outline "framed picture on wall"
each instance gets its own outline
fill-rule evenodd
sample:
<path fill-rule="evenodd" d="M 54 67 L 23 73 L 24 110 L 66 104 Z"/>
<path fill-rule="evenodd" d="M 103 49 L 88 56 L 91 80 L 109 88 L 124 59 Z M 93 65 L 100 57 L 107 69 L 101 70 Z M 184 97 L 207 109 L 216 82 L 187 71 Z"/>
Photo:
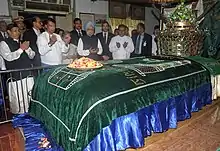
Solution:
<path fill-rule="evenodd" d="M 2 20 L 6 22 L 8 24 L 12 23 L 12 17 L 10 16 L 0 16 L 0 20 Z"/>
<path fill-rule="evenodd" d="M 91 13 L 79 13 L 79 17 L 82 21 L 82 25 L 84 30 L 86 29 L 84 28 L 86 23 L 90 21 L 94 23 L 95 23 L 95 15 Z"/>
<path fill-rule="evenodd" d="M 95 14 L 95 22 L 96 26 L 101 26 L 102 23 L 106 21 L 107 21 L 107 15 L 105 14 Z"/>
<path fill-rule="evenodd" d="M 131 19 L 138 20 L 145 20 L 145 7 L 133 5 L 131 7 Z"/>
<path fill-rule="evenodd" d="M 126 17 L 126 4 L 119 2 L 109 1 L 109 14 L 110 18 L 116 18 L 125 19 Z"/>

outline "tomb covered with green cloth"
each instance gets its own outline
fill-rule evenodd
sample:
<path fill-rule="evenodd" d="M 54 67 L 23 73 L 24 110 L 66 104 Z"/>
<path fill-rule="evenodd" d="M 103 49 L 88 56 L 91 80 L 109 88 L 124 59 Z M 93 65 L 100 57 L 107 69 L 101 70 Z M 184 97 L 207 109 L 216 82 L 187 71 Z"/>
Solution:
<path fill-rule="evenodd" d="M 189 56 L 191 57 L 187 57 L 187 59 L 190 59 L 199 63 L 205 67 L 209 70 L 211 75 L 213 76 L 220 75 L 220 61 L 213 58 L 207 58 L 199 56 Z"/>
<path fill-rule="evenodd" d="M 205 84 L 210 83 L 210 74 L 208 70 L 198 63 L 184 58 L 165 57 L 165 58 L 154 59 L 150 58 L 137 58 L 126 60 L 119 60 L 104 62 L 103 68 L 87 71 L 83 71 L 67 68 L 65 65 L 41 74 L 36 80 L 32 92 L 32 96 L 29 114 L 35 118 L 43 122 L 51 134 L 59 144 L 63 146 L 66 151 L 81 150 L 84 148 L 100 133 L 101 129 L 111 124 L 112 121 L 117 118 L 137 111 L 143 108 L 163 100 L 181 95 L 186 92 L 200 87 Z"/>
<path fill-rule="evenodd" d="M 209 71 L 211 75 L 212 91 L 212 99 L 218 99 L 216 98 L 220 97 L 220 61 L 216 59 L 212 58 L 206 58 L 199 56 L 191 56 L 186 58 L 194 61 L 200 64 L 205 67 Z"/>

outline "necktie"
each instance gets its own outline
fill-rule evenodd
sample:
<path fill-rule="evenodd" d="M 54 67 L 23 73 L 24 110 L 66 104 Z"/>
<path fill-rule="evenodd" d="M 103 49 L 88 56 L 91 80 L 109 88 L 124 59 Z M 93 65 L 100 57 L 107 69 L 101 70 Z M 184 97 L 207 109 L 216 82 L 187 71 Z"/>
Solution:
<path fill-rule="evenodd" d="M 80 31 L 78 31 L 78 36 L 81 37 L 82 37 L 82 32 Z"/>
<path fill-rule="evenodd" d="M 3 35 L 5 40 L 7 37 L 5 31 Z"/>
<path fill-rule="evenodd" d="M 158 44 L 158 41 L 156 37 L 155 36 L 154 40 L 156 44 L 157 49 L 156 52 L 159 56 Z"/>
<path fill-rule="evenodd" d="M 135 53 L 135 54 L 139 54 L 139 49 L 140 45 L 141 35 L 138 35 L 136 42 Z"/>
<path fill-rule="evenodd" d="M 107 39 L 107 35 L 108 34 L 104 33 L 104 37 L 103 37 L 105 41 L 106 44 L 107 42 L 106 37 Z"/>

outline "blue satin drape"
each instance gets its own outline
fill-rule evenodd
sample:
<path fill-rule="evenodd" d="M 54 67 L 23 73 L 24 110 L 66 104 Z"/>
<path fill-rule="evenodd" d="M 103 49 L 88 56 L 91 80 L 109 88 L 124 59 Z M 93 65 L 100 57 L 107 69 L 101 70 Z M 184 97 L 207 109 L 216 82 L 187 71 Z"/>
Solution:
<path fill-rule="evenodd" d="M 25 150 L 28 151 L 45 151 L 43 150 L 52 151 L 64 151 L 60 146 L 56 144 L 44 127 L 43 125 L 39 120 L 35 119 L 27 114 L 20 114 L 22 115 L 18 115 L 14 116 L 12 122 L 14 127 L 22 127 L 23 129 L 24 135 L 26 140 L 25 141 Z M 49 149 L 39 148 L 40 145 L 38 143 L 40 142 L 41 138 L 47 138 L 51 145 L 51 148 Z"/>
<path fill-rule="evenodd" d="M 207 104 L 211 104 L 212 100 L 211 96 L 212 92 L 211 85 L 209 82 L 209 84 L 205 84 L 197 89 L 191 90 L 179 96 L 171 98 L 167 100 L 158 102 L 154 104 L 140 110 L 134 113 L 124 116 L 118 118 L 113 121 L 110 126 L 105 127 L 93 140 L 83 151 L 111 151 L 124 150 L 127 148 L 138 148 L 144 146 L 144 138 L 151 135 L 152 132 L 163 132 L 171 128 L 177 128 L 177 122 L 183 120 L 187 119 L 191 117 L 191 113 L 199 110 Z"/>
<path fill-rule="evenodd" d="M 197 89 L 191 90 L 179 96 L 174 97 L 167 100 L 161 101 L 130 114 L 120 117 L 116 119 L 108 126 L 102 129 L 100 133 L 93 139 L 83 151 L 111 151 L 124 150 L 131 147 L 136 148 L 142 147 L 144 144 L 144 138 L 151 135 L 152 132 L 163 132 L 171 128 L 177 128 L 177 122 L 183 120 L 187 119 L 191 117 L 191 113 L 200 110 L 204 106 L 212 103 L 212 88 L 210 83 L 203 85 Z M 49 150 L 59 151 L 63 149 L 54 143 L 40 122 L 26 114 L 22 115 L 14 116 L 13 123 L 15 127 L 23 127 L 26 140 L 26 151 L 42 151 L 36 147 L 38 147 L 38 143 L 41 137 L 48 137 L 51 142 L 53 148 Z"/>
<path fill-rule="evenodd" d="M 3 91 L 4 90 L 0 89 L 0 119 L 3 118 L 4 119 L 3 115 L 4 117 L 4 111 L 5 111 L 4 107 L 4 103 L 3 100 L 4 102 L 3 97 L 2 93 L 3 95 Z"/>

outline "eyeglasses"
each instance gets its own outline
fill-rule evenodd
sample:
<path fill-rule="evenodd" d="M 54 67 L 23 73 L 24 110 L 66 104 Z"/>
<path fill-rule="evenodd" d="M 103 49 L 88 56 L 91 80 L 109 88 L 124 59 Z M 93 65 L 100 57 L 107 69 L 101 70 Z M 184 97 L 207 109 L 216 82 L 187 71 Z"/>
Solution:
<path fill-rule="evenodd" d="M 93 31 L 95 29 L 89 28 L 88 27 L 87 31 Z"/>

